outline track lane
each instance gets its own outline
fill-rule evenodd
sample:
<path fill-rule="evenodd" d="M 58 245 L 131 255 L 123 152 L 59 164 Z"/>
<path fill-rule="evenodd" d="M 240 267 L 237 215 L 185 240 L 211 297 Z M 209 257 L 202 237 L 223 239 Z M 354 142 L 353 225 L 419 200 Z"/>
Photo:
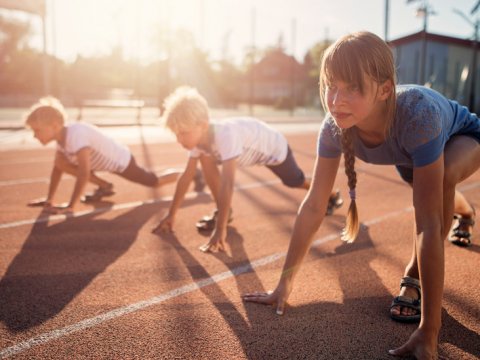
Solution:
<path fill-rule="evenodd" d="M 264 265 L 256 271 L 225 279 L 188 293 L 31 348 L 17 354 L 15 358 L 63 358 L 78 354 L 78 358 L 293 358 L 389 358 L 385 351 L 407 338 L 413 327 L 393 323 L 388 318 L 388 306 L 397 289 L 399 277 L 409 256 L 412 231 L 410 192 L 391 168 L 366 166 L 360 163 L 359 195 L 360 217 L 367 225 L 358 241 L 348 246 L 337 240 L 317 244 L 310 252 L 303 266 L 290 300 L 292 305 L 284 317 L 275 316 L 274 310 L 252 304 L 242 304 L 239 295 L 246 291 L 269 289 L 275 286 L 283 260 L 279 259 Z M 235 193 L 235 220 L 231 227 L 229 246 L 236 256 L 203 254 L 196 248 L 208 238 L 197 235 L 192 223 L 211 209 L 210 199 L 193 198 L 186 203 L 178 217 L 175 236 L 157 237 L 148 231 L 166 211 L 167 204 L 159 203 L 89 215 L 36 228 L 29 226 L 0 230 L 2 256 L 0 290 L 8 290 L 25 304 L 23 316 L 30 315 L 40 322 L 34 323 L 20 317 L 3 314 L 0 331 L 1 350 L 35 337 L 177 289 L 218 274 L 222 274 L 273 254 L 285 254 L 296 210 L 304 195 L 302 191 L 286 189 L 277 183 L 263 188 L 248 185 L 274 179 L 269 172 L 258 169 L 250 172 L 239 172 L 238 183 L 246 189 Z M 466 251 L 446 243 L 447 269 L 444 324 L 442 350 L 453 357 L 479 355 L 474 345 L 480 331 L 475 269 L 478 262 L 478 246 Z M 305 170 L 311 165 L 314 135 L 290 137 L 297 158 Z M 343 224 L 345 207 L 323 224 L 316 238 L 336 237 Z M 122 185 L 125 190 L 115 196 L 115 203 L 128 202 L 133 194 L 143 199 L 151 199 L 153 194 Z M 464 185 L 474 202 L 479 202 L 476 177 Z M 336 183 L 345 191 L 345 177 L 340 172 Z M 158 197 L 171 195 L 171 189 L 164 189 Z M 25 329 L 14 331 L 14 325 L 23 324 Z M 35 287 L 36 283 L 48 284 L 46 289 Z M 381 217 L 392 212 L 392 217 Z"/>

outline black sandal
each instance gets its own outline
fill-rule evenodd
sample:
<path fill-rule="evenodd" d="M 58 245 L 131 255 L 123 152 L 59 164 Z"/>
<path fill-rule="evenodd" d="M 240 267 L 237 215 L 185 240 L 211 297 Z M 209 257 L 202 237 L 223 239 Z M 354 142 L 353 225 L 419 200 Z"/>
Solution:
<path fill-rule="evenodd" d="M 82 199 L 82 202 L 87 203 L 95 202 L 99 201 L 104 197 L 106 197 L 111 196 L 115 194 L 115 191 L 113 191 L 113 185 L 109 186 L 105 188 L 99 187 L 92 193 L 84 195 L 86 196 Z"/>
<path fill-rule="evenodd" d="M 205 216 L 199 220 L 196 224 L 197 229 L 200 231 L 212 231 L 215 229 L 216 221 L 218 213 L 218 210 L 215 210 L 212 215 L 209 215 Z M 230 210 L 229 216 L 228 223 L 231 223 L 233 220 L 232 214 L 232 210 Z"/>
<path fill-rule="evenodd" d="M 475 224 L 474 216 L 475 218 L 475 209 L 473 212 L 473 217 L 463 217 L 459 215 L 455 215 L 454 217 L 457 221 L 457 226 L 453 228 L 451 235 L 449 237 L 449 241 L 454 244 L 461 247 L 467 247 L 471 245 L 471 239 L 472 235 L 470 231 L 462 230 L 468 227 L 473 227 Z"/>
<path fill-rule="evenodd" d="M 416 289 L 418 293 L 419 299 L 414 299 L 407 296 L 398 296 L 393 299 L 390 309 L 391 309 L 395 306 L 398 306 L 410 308 L 416 311 L 416 314 L 410 315 L 402 315 L 401 313 L 398 315 L 393 315 L 390 311 L 390 317 L 394 320 L 400 322 L 406 323 L 410 323 L 419 322 L 421 317 L 421 291 L 420 284 L 419 280 L 411 277 L 403 277 L 400 284 L 400 288 L 405 287 L 410 287 Z"/>
<path fill-rule="evenodd" d="M 326 215 L 332 215 L 334 211 L 334 210 L 339 208 L 343 205 L 344 201 L 341 197 L 339 192 L 338 190 L 334 196 L 330 196 L 327 208 Z"/>

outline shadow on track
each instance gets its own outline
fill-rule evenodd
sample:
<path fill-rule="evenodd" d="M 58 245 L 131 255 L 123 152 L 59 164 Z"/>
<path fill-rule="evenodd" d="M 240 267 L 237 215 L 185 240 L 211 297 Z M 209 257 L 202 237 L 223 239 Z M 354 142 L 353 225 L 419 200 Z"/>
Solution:
<path fill-rule="evenodd" d="M 392 359 L 386 354 L 386 350 L 399 346 L 406 341 L 418 324 L 403 324 L 391 320 L 389 316 L 389 308 L 393 297 L 369 263 L 377 258 L 372 240 L 368 231 L 368 227 L 364 226 L 358 239 L 352 244 L 342 243 L 330 253 L 325 253 L 317 249 L 313 249 L 315 256 L 330 262 L 330 266 L 338 275 L 339 285 L 343 294 L 343 303 L 335 306 L 323 304 L 322 317 L 318 321 L 326 321 L 325 327 L 334 330 L 337 334 L 333 336 L 325 334 L 334 340 L 348 334 L 348 339 L 338 341 L 342 350 L 337 352 L 341 357 L 350 358 L 356 353 L 359 358 Z M 457 321 L 443 309 L 442 316 L 442 328 L 439 341 L 439 355 L 448 358 L 457 358 L 467 353 L 480 358 L 480 349 L 477 344 L 480 343 L 480 336 Z M 462 351 L 453 353 L 444 345 L 448 343 L 452 344 Z M 345 342 L 356 345 L 345 351 Z M 400 268 L 399 275 L 403 270 L 403 264 L 394 264 Z"/>
<path fill-rule="evenodd" d="M 356 251 L 371 250 L 372 246 L 370 238 L 366 237 L 352 246 L 340 245 L 333 254 L 322 254 L 324 261 L 329 262 L 339 273 L 340 286 L 346 297 L 344 303 L 320 302 L 288 308 L 284 316 L 277 316 L 272 308 L 250 303 L 232 302 L 230 296 L 216 283 L 199 289 L 216 309 L 237 339 L 244 354 L 237 354 L 239 358 L 258 359 L 277 359 L 310 358 L 320 359 L 343 358 L 347 359 L 364 358 L 389 359 L 387 351 L 397 339 L 408 336 L 414 327 L 399 327 L 392 332 L 393 336 L 379 336 L 386 322 L 390 322 L 387 313 L 378 310 L 392 298 L 368 264 L 375 254 L 360 261 L 360 271 L 355 271 L 354 278 L 346 266 L 337 268 L 337 260 Z M 243 238 L 234 228 L 229 227 L 227 241 L 236 258 L 220 253 L 211 254 L 227 265 L 231 272 L 250 263 L 243 246 Z M 180 242 L 174 234 L 162 236 L 177 252 L 194 280 L 199 281 L 212 276 Z M 179 343 L 190 342 L 193 349 L 196 345 L 192 333 L 204 343 L 211 335 L 202 333 L 209 330 L 200 327 L 195 319 L 186 320 L 184 314 L 171 314 L 172 318 L 183 319 L 181 331 L 170 335 Z M 254 291 L 262 291 L 263 286 L 255 271 L 235 277 L 239 294 Z M 350 287 L 351 280 L 360 283 L 368 281 L 373 285 L 371 294 L 363 294 L 358 298 L 359 286 Z M 164 346 L 172 346 L 180 357 L 188 354 L 182 353 L 185 349 L 176 347 L 175 342 L 164 342 Z M 301 293 L 303 289 L 295 289 Z"/>
<path fill-rule="evenodd" d="M 58 314 L 98 275 L 125 253 L 136 239 L 141 228 L 151 217 L 159 212 L 158 204 L 150 204 L 137 207 L 110 220 L 94 218 L 99 214 L 86 215 L 50 225 L 46 222 L 35 223 L 18 255 L 14 258 L 0 281 L 0 319 L 11 332 L 20 332 L 41 324 Z M 198 198 L 186 201 L 186 205 L 192 202 L 203 201 Z M 44 218 L 45 214 L 41 213 L 38 218 Z M 103 202 L 98 204 L 104 207 L 107 203 Z"/>
<path fill-rule="evenodd" d="M 312 249 L 312 253 L 335 272 L 333 281 L 327 277 L 318 279 L 319 284 L 311 285 L 320 288 L 317 302 L 287 308 L 286 314 L 281 317 L 276 315 L 273 308 L 250 303 L 242 304 L 231 299 L 218 283 L 200 289 L 207 299 L 213 304 L 240 344 L 243 354 L 237 354 L 239 358 L 258 359 L 281 359 L 304 358 L 327 359 L 337 358 L 352 359 L 391 359 L 387 351 L 406 341 L 417 325 L 396 323 L 390 320 L 388 310 L 392 296 L 370 264 L 377 256 L 374 245 L 367 229 L 354 244 L 341 243 L 330 253 L 321 252 L 318 248 Z M 441 334 L 440 345 L 440 355 L 449 358 L 457 358 L 468 353 L 476 357 L 480 356 L 480 351 L 476 345 L 479 341 L 479 336 L 461 324 L 444 311 L 443 316 L 444 327 Z M 234 228 L 230 227 L 227 239 L 229 246 L 236 255 L 233 259 L 222 253 L 213 254 L 232 271 L 250 263 L 243 246 L 244 239 Z M 183 247 L 174 235 L 170 235 L 168 239 L 177 250 L 184 264 L 188 269 L 193 279 L 200 280 L 211 276 L 189 251 Z M 249 272 L 235 278 L 239 294 L 263 289 L 262 283 L 256 272 Z M 188 331 L 182 326 L 182 332 L 173 335 L 176 339 L 184 337 L 182 342 L 191 341 L 191 334 L 195 333 L 202 338 L 196 323 L 192 322 Z M 332 287 L 339 286 L 342 294 L 342 302 L 320 301 Z M 291 300 L 302 295 L 303 289 L 297 287 Z M 450 349 L 443 344 L 447 341 L 455 345 L 458 349 Z"/>

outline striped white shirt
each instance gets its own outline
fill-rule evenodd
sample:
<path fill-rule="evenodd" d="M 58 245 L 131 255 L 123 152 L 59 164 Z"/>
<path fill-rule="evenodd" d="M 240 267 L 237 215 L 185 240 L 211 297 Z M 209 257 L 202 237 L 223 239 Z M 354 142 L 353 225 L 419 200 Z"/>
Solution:
<path fill-rule="evenodd" d="M 76 123 L 66 126 L 66 133 L 65 144 L 62 148 L 61 144 L 57 144 L 57 149 L 65 155 L 69 162 L 78 166 L 77 152 L 86 147 L 90 148 L 90 156 L 91 170 L 96 171 L 105 171 L 119 173 L 123 172 L 129 164 L 131 157 L 130 150 L 124 145 L 120 144 L 113 139 L 105 135 L 96 127 L 92 125 L 83 123 Z"/>
<path fill-rule="evenodd" d="M 236 158 L 238 166 L 265 165 L 277 165 L 283 162 L 287 156 L 288 146 L 287 140 L 280 132 L 261 121 L 254 118 L 244 117 L 242 118 L 232 118 L 224 120 L 220 122 L 212 122 L 213 134 L 210 153 L 220 162 Z M 199 148 L 194 148 L 189 155 L 192 157 L 198 157 L 203 153 L 208 152 Z"/>

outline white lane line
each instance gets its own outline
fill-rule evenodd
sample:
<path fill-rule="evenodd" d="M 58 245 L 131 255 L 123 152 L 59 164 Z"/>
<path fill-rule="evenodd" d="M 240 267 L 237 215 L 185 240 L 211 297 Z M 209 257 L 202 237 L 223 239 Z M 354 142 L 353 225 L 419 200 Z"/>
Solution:
<path fill-rule="evenodd" d="M 0 186 L 8 186 L 28 184 L 37 183 L 48 183 L 50 179 L 49 177 L 39 177 L 35 178 L 28 178 L 12 180 L 6 180 L 0 181 Z M 172 169 L 179 169 L 183 170 L 184 164 L 179 165 L 178 164 L 161 168 L 157 167 L 153 168 L 152 171 L 157 172 L 166 171 Z M 62 180 L 75 178 L 76 177 L 66 174 L 62 178 Z M 106 172 L 95 172 L 98 173 L 108 173 Z"/>
<path fill-rule="evenodd" d="M 195 291 L 202 288 L 254 270 L 255 269 L 272 263 L 285 257 L 287 252 L 277 253 L 255 260 L 248 264 L 244 265 L 180 287 L 154 297 L 116 309 L 62 328 L 41 334 L 0 351 L 0 359 L 6 358 L 23 352 L 31 348 L 68 335 L 80 331 L 93 327 L 102 323 L 146 308 Z M 369 220 L 364 224 L 369 225 L 376 224 L 407 212 L 412 211 L 411 206 L 400 211 L 395 211 L 380 217 Z M 318 239 L 313 242 L 312 246 L 318 246 L 322 244 L 339 238 L 339 234 L 335 233 Z"/>
<path fill-rule="evenodd" d="M 152 199 L 144 201 L 138 201 L 120 204 L 116 204 L 110 207 L 99 208 L 92 210 L 87 210 L 70 214 L 48 215 L 39 218 L 16 221 L 8 223 L 0 223 L 0 229 L 12 228 L 25 225 L 29 225 L 43 223 L 51 221 L 62 220 L 107 212 L 137 207 L 146 205 L 172 201 L 173 196 L 167 196 L 156 199 Z M 280 179 L 271 181 L 261 182 L 257 182 L 236 187 L 236 189 L 240 191 L 265 186 L 272 186 L 281 183 Z M 194 192 L 191 192 L 186 195 L 187 199 L 195 198 L 199 193 Z M 207 194 L 205 193 L 200 193 L 201 194 Z"/>
<path fill-rule="evenodd" d="M 14 180 L 10 180 L 0 181 L 0 186 L 23 185 L 24 184 L 43 183 L 47 183 L 49 182 L 49 178 L 45 177 L 42 178 L 29 178 Z"/>
<path fill-rule="evenodd" d="M 110 207 L 99 208 L 92 210 L 88 210 L 77 212 L 73 214 L 69 214 L 47 215 L 43 217 L 32 219 L 23 220 L 7 223 L 0 224 L 0 229 L 17 227 L 19 226 L 43 223 L 51 221 L 63 220 L 80 217 L 88 215 L 103 213 L 108 211 L 112 211 L 126 209 L 140 206 L 145 205 L 158 203 L 171 201 L 173 197 L 169 196 L 167 197 L 162 197 L 158 199 L 152 199 L 144 201 L 138 201 L 120 204 L 116 204 Z M 197 196 L 197 193 L 190 192 L 186 196 L 187 199 Z"/>

